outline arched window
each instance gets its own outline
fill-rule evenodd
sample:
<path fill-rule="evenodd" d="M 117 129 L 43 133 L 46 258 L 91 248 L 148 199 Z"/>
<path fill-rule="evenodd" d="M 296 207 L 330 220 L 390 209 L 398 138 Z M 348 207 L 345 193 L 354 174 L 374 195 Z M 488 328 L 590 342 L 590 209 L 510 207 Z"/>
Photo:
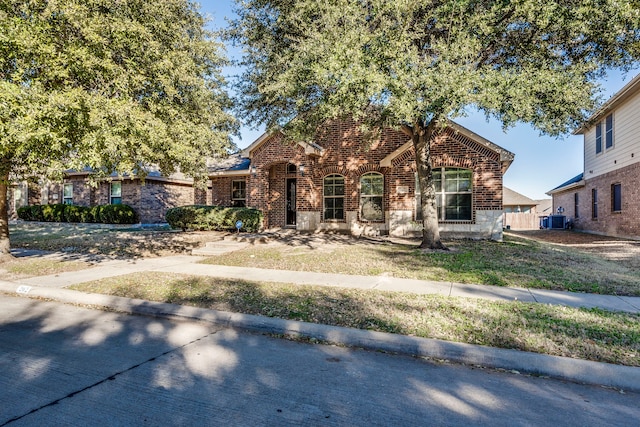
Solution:
<path fill-rule="evenodd" d="M 345 187 L 345 180 L 342 175 L 332 174 L 325 177 L 323 181 L 324 209 L 323 216 L 324 220 L 344 220 L 344 209 Z"/>
<path fill-rule="evenodd" d="M 360 181 L 360 219 L 368 221 L 383 221 L 384 219 L 383 201 L 384 185 L 384 179 L 383 174 L 371 172 L 361 176 Z"/>

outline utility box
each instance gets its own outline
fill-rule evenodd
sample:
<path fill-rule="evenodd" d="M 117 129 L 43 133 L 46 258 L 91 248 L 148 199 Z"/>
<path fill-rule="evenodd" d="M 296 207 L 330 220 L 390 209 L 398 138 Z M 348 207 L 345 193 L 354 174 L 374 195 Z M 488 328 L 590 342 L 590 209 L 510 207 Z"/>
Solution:
<path fill-rule="evenodd" d="M 564 215 L 550 215 L 549 218 L 548 223 L 548 227 L 551 229 L 562 229 L 566 228 L 566 216 Z"/>

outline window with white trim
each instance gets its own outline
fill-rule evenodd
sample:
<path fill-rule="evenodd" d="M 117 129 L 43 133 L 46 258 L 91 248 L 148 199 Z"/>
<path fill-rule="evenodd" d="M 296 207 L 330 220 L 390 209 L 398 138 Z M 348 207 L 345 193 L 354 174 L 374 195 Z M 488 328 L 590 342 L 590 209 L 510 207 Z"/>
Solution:
<path fill-rule="evenodd" d="M 434 168 L 432 172 L 435 190 L 438 216 L 439 221 L 472 221 L 472 171 L 468 169 L 458 168 Z M 416 173 L 416 220 L 422 220 L 421 197 L 419 184 Z"/>
<path fill-rule="evenodd" d="M 336 174 L 332 174 L 325 177 L 323 181 L 323 216 L 324 220 L 344 220 L 345 181 L 344 176 Z"/>
<path fill-rule="evenodd" d="M 613 114 L 609 114 L 605 119 L 605 148 L 608 149 L 612 148 L 614 144 L 613 120 Z"/>
<path fill-rule="evenodd" d="M 604 121 L 597 123 L 595 129 L 595 148 L 596 154 L 602 153 L 603 149 L 603 141 L 604 143 L 604 149 L 608 150 L 614 147 L 614 143 L 613 112 L 605 117 Z"/>
<path fill-rule="evenodd" d="M 360 219 L 367 221 L 383 221 L 384 219 L 383 201 L 384 185 L 384 176 L 379 173 L 372 172 L 361 175 L 360 182 Z"/>
<path fill-rule="evenodd" d="M 120 181 L 115 181 L 110 183 L 110 204 L 121 204 L 122 202 L 122 182 Z"/>
<path fill-rule="evenodd" d="M 63 204 L 72 205 L 73 203 L 73 183 L 67 183 L 63 184 Z"/>
<path fill-rule="evenodd" d="M 245 207 L 246 201 L 246 180 L 232 180 L 231 197 L 233 206 L 238 207 Z"/>

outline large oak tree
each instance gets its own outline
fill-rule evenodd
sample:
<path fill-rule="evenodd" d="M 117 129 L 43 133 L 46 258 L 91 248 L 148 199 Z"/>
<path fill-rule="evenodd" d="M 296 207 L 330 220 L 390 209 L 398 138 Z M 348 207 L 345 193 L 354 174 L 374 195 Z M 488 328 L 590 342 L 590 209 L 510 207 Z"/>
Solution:
<path fill-rule="evenodd" d="M 631 67 L 638 58 L 640 35 L 639 3 L 635 1 L 533 0 L 497 1 L 457 0 L 246 0 L 237 2 L 238 18 L 230 23 L 229 38 L 245 48 L 243 63 L 247 70 L 240 80 L 242 108 L 249 122 L 266 124 L 268 128 L 279 127 L 293 139 L 309 137 L 323 121 L 348 116 L 361 120 L 365 131 L 388 125 L 400 129 L 413 141 L 424 215 L 423 247 L 440 248 L 435 192 L 431 174 L 430 139 L 451 119 L 478 108 L 508 127 L 520 121 L 529 122 L 544 134 L 561 135 L 576 126 L 595 105 L 598 88 L 596 81 L 608 67 Z"/>
<path fill-rule="evenodd" d="M 144 175 L 150 164 L 160 168 L 163 173 L 169 174 L 177 170 L 196 178 L 205 172 L 205 158 L 225 151 L 231 144 L 229 135 L 237 126 L 228 111 L 230 104 L 220 72 L 225 59 L 219 54 L 221 47 L 205 28 L 205 21 L 193 2 L 186 0 L 0 0 L 0 254 L 9 254 L 9 235 L 6 203 L 8 186 L 12 180 L 47 176 L 60 178 L 65 170 L 91 168 L 96 178 L 114 173 Z"/>

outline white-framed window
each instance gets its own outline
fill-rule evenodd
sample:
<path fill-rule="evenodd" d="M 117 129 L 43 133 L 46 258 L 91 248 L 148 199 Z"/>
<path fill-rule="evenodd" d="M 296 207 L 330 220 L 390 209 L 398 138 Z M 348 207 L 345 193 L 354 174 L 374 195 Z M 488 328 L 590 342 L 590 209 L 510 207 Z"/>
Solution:
<path fill-rule="evenodd" d="M 122 202 L 122 182 L 120 181 L 114 181 L 110 183 L 110 204 L 121 204 Z"/>
<path fill-rule="evenodd" d="M 609 114 L 605 119 L 605 147 L 607 150 L 613 147 L 614 143 L 613 119 L 613 114 Z"/>
<path fill-rule="evenodd" d="M 72 205 L 73 203 L 73 183 L 66 183 L 64 184 L 63 185 L 63 194 L 62 201 L 63 199 L 63 204 Z"/>
<path fill-rule="evenodd" d="M 344 220 L 345 218 L 344 210 L 345 188 L 345 180 L 344 176 L 337 174 L 333 174 L 326 176 L 323 180 L 323 220 Z"/>
<path fill-rule="evenodd" d="M 384 219 L 383 199 L 384 189 L 384 176 L 379 173 L 372 172 L 364 174 L 360 178 L 360 219 L 368 221 L 383 221 Z"/>
<path fill-rule="evenodd" d="M 608 150 L 614 147 L 614 143 L 613 112 L 605 117 L 604 121 L 596 124 L 595 133 L 595 148 L 596 154 L 602 153 L 603 149 L 603 141 L 604 143 L 604 149 Z"/>
<path fill-rule="evenodd" d="M 231 186 L 231 197 L 233 206 L 242 207 L 246 205 L 246 180 L 233 180 Z"/>
<path fill-rule="evenodd" d="M 472 171 L 468 169 L 458 168 L 434 168 L 432 172 L 436 195 L 436 199 L 438 216 L 439 221 L 472 221 Z M 421 197 L 419 184 L 416 173 L 416 220 L 422 220 Z"/>

